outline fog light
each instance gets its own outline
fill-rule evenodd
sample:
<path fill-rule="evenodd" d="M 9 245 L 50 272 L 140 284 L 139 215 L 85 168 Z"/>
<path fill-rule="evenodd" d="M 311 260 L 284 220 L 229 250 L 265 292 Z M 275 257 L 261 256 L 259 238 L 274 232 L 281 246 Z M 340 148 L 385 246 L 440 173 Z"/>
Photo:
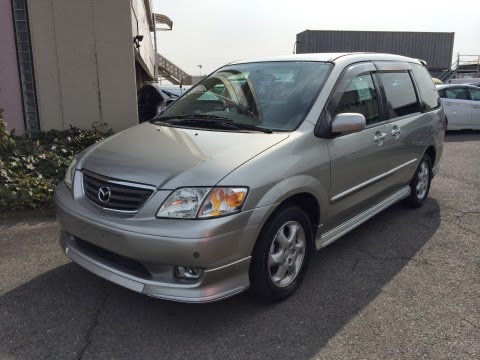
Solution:
<path fill-rule="evenodd" d="M 176 266 L 175 269 L 176 276 L 180 278 L 194 280 L 198 279 L 202 276 L 203 272 L 203 269 L 194 267 L 186 266 Z"/>

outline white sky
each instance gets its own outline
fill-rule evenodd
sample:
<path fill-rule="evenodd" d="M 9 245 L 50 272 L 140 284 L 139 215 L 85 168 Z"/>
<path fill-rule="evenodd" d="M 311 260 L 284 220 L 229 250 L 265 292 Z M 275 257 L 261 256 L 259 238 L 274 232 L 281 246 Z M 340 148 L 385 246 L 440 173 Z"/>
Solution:
<path fill-rule="evenodd" d="M 376 0 L 370 1 L 336 0 L 331 1 L 309 0 L 242 0 L 238 1 L 218 0 L 153 0 L 154 12 L 166 15 L 174 22 L 172 31 L 157 32 L 158 52 L 166 57 L 191 75 L 199 75 L 198 65 L 202 65 L 202 76 L 231 61 L 255 57 L 288 54 L 292 53 L 297 34 L 307 29 L 314 30 L 354 30 L 455 32 L 454 58 L 457 53 L 480 55 L 480 3 L 476 0 L 465 0 L 456 2 L 437 0 L 406 0 L 393 2 Z"/>

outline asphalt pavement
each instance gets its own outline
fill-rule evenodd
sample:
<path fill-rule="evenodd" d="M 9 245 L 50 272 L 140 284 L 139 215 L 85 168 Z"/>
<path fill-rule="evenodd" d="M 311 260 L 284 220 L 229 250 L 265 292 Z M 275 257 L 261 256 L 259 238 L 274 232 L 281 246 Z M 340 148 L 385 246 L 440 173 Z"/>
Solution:
<path fill-rule="evenodd" d="M 304 283 L 295 295 L 276 305 L 257 304 L 246 294 L 212 304 L 181 304 L 150 298 L 107 282 L 69 261 L 62 253 L 57 243 L 59 228 L 53 216 L 22 216 L 0 221 L 0 359 L 322 359 L 480 359 L 480 132 L 447 133 L 441 171 L 433 181 L 429 199 L 421 209 L 413 210 L 397 203 L 330 246 L 314 255 Z"/>

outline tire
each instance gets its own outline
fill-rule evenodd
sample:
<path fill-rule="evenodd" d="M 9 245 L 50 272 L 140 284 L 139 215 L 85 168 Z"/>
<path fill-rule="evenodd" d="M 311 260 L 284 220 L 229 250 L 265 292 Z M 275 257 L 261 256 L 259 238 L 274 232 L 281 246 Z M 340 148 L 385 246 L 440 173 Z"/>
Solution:
<path fill-rule="evenodd" d="M 429 191 L 432 178 L 432 163 L 430 158 L 428 154 L 424 154 L 418 166 L 416 171 L 410 184 L 411 192 L 410 196 L 407 200 L 408 205 L 413 208 L 418 208 L 422 206 L 425 202 L 428 196 Z"/>
<path fill-rule="evenodd" d="M 297 206 L 290 205 L 281 209 L 272 216 L 263 227 L 253 251 L 249 274 L 250 280 L 250 294 L 261 302 L 275 302 L 286 298 L 295 292 L 302 281 L 309 263 L 313 247 L 311 222 L 305 212 Z"/>

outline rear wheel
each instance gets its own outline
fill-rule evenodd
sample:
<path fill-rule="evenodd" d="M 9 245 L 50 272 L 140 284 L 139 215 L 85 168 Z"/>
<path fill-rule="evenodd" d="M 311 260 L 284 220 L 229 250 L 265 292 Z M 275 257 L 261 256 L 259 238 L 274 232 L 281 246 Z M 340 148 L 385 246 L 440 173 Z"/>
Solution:
<path fill-rule="evenodd" d="M 283 299 L 291 295 L 299 286 L 307 269 L 312 250 L 312 233 L 310 220 L 303 210 L 295 206 L 288 206 L 281 210 L 273 217 L 267 221 L 258 239 L 254 249 L 250 269 L 250 293 L 262 302 L 271 302 Z"/>
<path fill-rule="evenodd" d="M 424 154 L 420 163 L 410 184 L 411 193 L 408 199 L 408 203 L 411 207 L 416 208 L 421 207 L 425 202 L 429 192 L 432 176 L 432 163 L 430 158 L 428 154 Z"/>

